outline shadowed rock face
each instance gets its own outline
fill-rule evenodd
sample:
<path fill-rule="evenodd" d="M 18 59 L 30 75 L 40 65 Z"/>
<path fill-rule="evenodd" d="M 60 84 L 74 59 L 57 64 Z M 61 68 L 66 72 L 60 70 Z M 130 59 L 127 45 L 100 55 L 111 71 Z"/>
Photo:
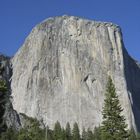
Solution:
<path fill-rule="evenodd" d="M 137 71 L 139 77 L 140 71 L 136 64 L 124 50 L 120 28 L 118 26 L 111 23 L 106 23 L 93 21 L 82 19 L 75 17 L 64 16 L 60 17 L 50 18 L 37 25 L 30 34 L 23 45 L 16 54 L 12 60 L 13 68 L 12 84 L 11 85 L 12 89 L 13 103 L 14 108 L 19 112 L 32 117 L 36 117 L 43 120 L 45 124 L 52 127 L 57 120 L 64 126 L 68 122 L 72 124 L 77 121 L 82 130 L 82 127 L 91 128 L 100 124 L 102 120 L 102 116 L 101 114 L 105 91 L 108 75 L 111 75 L 116 87 L 116 91 L 119 96 L 121 104 L 124 109 L 124 114 L 129 127 L 135 127 L 135 120 L 134 118 L 129 97 L 130 93 L 133 101 L 137 100 L 133 110 L 135 115 L 135 106 L 136 106 L 139 111 L 140 107 L 136 96 L 140 90 L 138 83 L 137 86 L 134 82 L 139 82 L 139 78 L 133 79 L 133 71 Z M 135 66 L 130 72 L 129 68 L 131 64 Z M 133 81 L 133 85 L 129 83 Z"/>
<path fill-rule="evenodd" d="M 139 63 L 135 61 L 135 60 L 130 57 L 124 47 L 124 58 L 125 72 L 127 84 L 127 88 L 128 90 L 129 96 L 131 103 L 134 115 L 135 121 L 135 122 L 137 126 L 138 131 L 140 131 L 140 120 L 139 122 L 140 114 L 140 67 Z"/>
<path fill-rule="evenodd" d="M 16 111 L 14 110 L 11 102 L 10 100 L 11 99 L 7 100 L 7 102 L 5 106 L 5 112 L 3 117 L 4 121 L 9 129 L 11 127 L 17 130 L 21 128 L 19 117 Z M 8 88 L 8 92 L 9 96 L 11 94 L 10 85 L 10 79 L 12 75 L 12 70 L 11 66 L 10 57 L 8 57 L 4 55 L 3 56 L 0 52 L 0 80 L 5 80 L 7 83 Z"/>
<path fill-rule="evenodd" d="M 0 53 L 0 79 L 5 79 L 7 81 L 8 85 L 10 85 L 10 81 L 9 81 L 11 77 L 12 73 L 12 70 L 10 64 L 10 57 L 4 56 L 4 55 Z"/>

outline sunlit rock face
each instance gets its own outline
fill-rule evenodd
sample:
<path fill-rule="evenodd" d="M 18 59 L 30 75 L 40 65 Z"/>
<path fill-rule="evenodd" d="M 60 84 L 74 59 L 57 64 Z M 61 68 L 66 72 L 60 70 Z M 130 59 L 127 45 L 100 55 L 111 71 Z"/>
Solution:
<path fill-rule="evenodd" d="M 128 100 L 133 91 L 128 91 L 126 75 L 126 70 L 128 67 L 124 65 L 124 58 L 128 59 L 128 55 L 124 50 L 120 28 L 118 26 L 111 23 L 91 21 L 70 16 L 58 17 L 50 18 L 37 25 L 31 32 L 23 45 L 18 51 L 12 60 L 13 70 L 12 82 L 11 87 L 12 87 L 13 105 L 16 110 L 21 113 L 24 113 L 29 116 L 44 120 L 45 125 L 52 127 L 57 120 L 64 126 L 69 121 L 71 125 L 75 122 L 78 122 L 80 128 L 92 128 L 99 125 L 102 120 L 102 115 L 101 115 L 106 85 L 108 76 L 111 76 L 115 84 L 117 93 L 120 99 L 121 104 L 124 110 L 123 112 L 126 118 L 129 128 L 133 126 L 135 127 L 135 121 L 131 105 L 132 100 Z"/>

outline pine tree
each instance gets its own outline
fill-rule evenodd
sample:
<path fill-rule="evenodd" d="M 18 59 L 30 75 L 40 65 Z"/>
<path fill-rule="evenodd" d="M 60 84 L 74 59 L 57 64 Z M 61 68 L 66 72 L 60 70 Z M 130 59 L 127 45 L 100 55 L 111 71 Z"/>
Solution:
<path fill-rule="evenodd" d="M 60 123 L 57 121 L 55 124 L 54 129 L 54 133 L 53 131 L 54 135 L 54 140 L 62 140 L 62 131 Z"/>
<path fill-rule="evenodd" d="M 80 140 L 80 136 L 78 124 L 76 123 L 74 123 L 72 133 L 72 140 Z"/>
<path fill-rule="evenodd" d="M 101 128 L 99 127 L 95 127 L 94 130 L 93 139 L 96 140 L 101 140 Z"/>
<path fill-rule="evenodd" d="M 93 135 L 92 131 L 88 128 L 87 133 L 87 140 L 93 140 Z"/>
<path fill-rule="evenodd" d="M 45 140 L 53 140 L 53 132 L 49 127 L 48 125 L 46 128 Z"/>
<path fill-rule="evenodd" d="M 107 85 L 105 97 L 103 110 L 102 115 L 103 115 L 102 130 L 102 136 L 104 140 L 124 140 L 129 137 L 128 135 L 127 126 L 125 122 L 125 117 L 121 114 L 123 110 L 120 104 L 118 97 L 116 93 L 115 87 L 113 83 L 111 78 L 109 76 L 109 79 Z"/>
<path fill-rule="evenodd" d="M 82 140 L 87 140 L 87 133 L 85 129 L 86 128 L 83 128 L 82 135 Z"/>
<path fill-rule="evenodd" d="M 61 140 L 67 140 L 66 137 L 66 132 L 64 128 L 62 128 L 61 133 Z"/>
<path fill-rule="evenodd" d="M 66 137 L 66 140 L 71 140 L 71 131 L 70 124 L 68 122 L 66 125 L 66 133 L 65 131 L 66 135 L 65 133 Z"/>

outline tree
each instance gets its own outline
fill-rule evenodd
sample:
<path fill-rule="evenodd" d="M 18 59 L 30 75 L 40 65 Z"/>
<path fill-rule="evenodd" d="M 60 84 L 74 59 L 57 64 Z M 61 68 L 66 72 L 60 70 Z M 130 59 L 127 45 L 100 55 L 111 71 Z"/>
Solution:
<path fill-rule="evenodd" d="M 53 132 L 49 127 L 48 125 L 46 128 L 45 140 L 53 140 Z"/>
<path fill-rule="evenodd" d="M 134 130 L 133 129 L 131 130 L 130 131 L 129 133 L 130 135 L 128 140 L 136 140 L 137 138 L 137 137 Z"/>
<path fill-rule="evenodd" d="M 93 135 L 92 131 L 88 128 L 87 133 L 87 140 L 93 140 Z"/>
<path fill-rule="evenodd" d="M 76 123 L 74 123 L 72 133 L 72 140 L 80 140 L 80 136 L 78 124 Z"/>
<path fill-rule="evenodd" d="M 94 130 L 93 139 L 96 140 L 101 140 L 101 128 L 99 127 L 95 127 Z"/>
<path fill-rule="evenodd" d="M 7 94 L 8 89 L 6 85 L 6 82 L 5 81 L 0 79 L 0 133 L 6 130 L 6 127 L 3 116 L 4 116 L 5 111 L 5 107 L 8 99 L 9 97 L 8 96 L 8 92 Z"/>
<path fill-rule="evenodd" d="M 83 128 L 82 135 L 82 140 L 87 140 L 87 133 L 85 129 L 86 128 Z"/>
<path fill-rule="evenodd" d="M 17 132 L 12 129 L 13 128 L 8 128 L 5 132 L 1 133 L 0 138 L 0 140 L 20 140 L 18 139 L 17 138 Z"/>
<path fill-rule="evenodd" d="M 54 130 L 54 140 L 61 140 L 62 138 L 62 132 L 60 123 L 58 121 L 55 123 Z"/>
<path fill-rule="evenodd" d="M 66 140 L 71 140 L 71 130 L 69 122 L 66 124 L 65 137 L 66 135 Z"/>
<path fill-rule="evenodd" d="M 105 99 L 104 102 L 103 110 L 102 114 L 103 116 L 102 129 L 101 127 L 102 132 L 102 136 L 104 140 L 123 140 L 129 137 L 126 123 L 125 122 L 125 118 L 122 114 L 123 109 L 122 108 L 119 101 L 118 97 L 116 93 L 116 90 L 111 78 L 109 77 L 106 89 Z"/>
<path fill-rule="evenodd" d="M 66 132 L 64 128 L 62 128 L 61 133 L 62 137 L 61 135 L 61 140 L 67 140 L 66 137 Z"/>
<path fill-rule="evenodd" d="M 29 117 L 24 114 L 21 115 L 23 116 L 25 120 L 24 127 L 21 129 L 20 130 L 18 133 L 18 140 L 44 140 L 45 136 L 45 129 L 42 129 L 40 125 L 40 122 L 35 118 Z"/>

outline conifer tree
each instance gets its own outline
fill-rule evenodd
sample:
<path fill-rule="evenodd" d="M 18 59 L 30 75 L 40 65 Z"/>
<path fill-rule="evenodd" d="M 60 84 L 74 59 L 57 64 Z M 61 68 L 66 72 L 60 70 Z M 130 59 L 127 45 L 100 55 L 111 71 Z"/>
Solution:
<path fill-rule="evenodd" d="M 85 129 L 86 128 L 83 128 L 82 135 L 82 140 L 87 140 L 87 133 Z"/>
<path fill-rule="evenodd" d="M 53 132 L 49 127 L 48 125 L 46 128 L 45 140 L 53 140 Z"/>
<path fill-rule="evenodd" d="M 4 118 L 3 118 L 5 111 L 5 107 L 8 97 L 8 92 L 7 94 L 8 89 L 6 85 L 6 82 L 4 80 L 0 79 L 0 132 L 1 132 L 5 131 L 6 127 L 4 122 Z"/>
<path fill-rule="evenodd" d="M 129 137 L 128 135 L 127 126 L 125 122 L 125 118 L 122 114 L 123 109 L 122 108 L 119 101 L 118 97 L 116 93 L 115 87 L 113 83 L 111 78 L 109 77 L 107 85 L 105 97 L 103 110 L 102 114 L 103 116 L 102 129 L 102 134 L 103 140 L 124 140 Z"/>
<path fill-rule="evenodd" d="M 92 131 L 88 128 L 87 133 L 87 140 L 93 140 L 93 135 Z"/>
<path fill-rule="evenodd" d="M 61 133 L 61 140 L 67 140 L 66 137 L 66 132 L 64 128 L 62 128 Z"/>
<path fill-rule="evenodd" d="M 80 140 L 80 136 L 78 124 L 76 123 L 74 123 L 72 133 L 72 140 Z"/>
<path fill-rule="evenodd" d="M 101 140 L 101 128 L 99 127 L 95 127 L 94 130 L 93 139 L 96 140 Z"/>
<path fill-rule="evenodd" d="M 67 140 L 71 140 L 71 130 L 69 122 L 66 124 L 66 128 L 65 132 L 66 134 L 65 133 L 66 139 Z"/>
<path fill-rule="evenodd" d="M 131 130 L 130 131 L 129 133 L 130 135 L 128 140 L 136 140 L 137 138 L 137 137 L 134 130 L 133 129 Z"/>
<path fill-rule="evenodd" d="M 62 140 L 62 131 L 60 123 L 57 121 L 55 124 L 54 129 L 54 133 L 53 131 L 54 135 L 54 140 Z"/>

